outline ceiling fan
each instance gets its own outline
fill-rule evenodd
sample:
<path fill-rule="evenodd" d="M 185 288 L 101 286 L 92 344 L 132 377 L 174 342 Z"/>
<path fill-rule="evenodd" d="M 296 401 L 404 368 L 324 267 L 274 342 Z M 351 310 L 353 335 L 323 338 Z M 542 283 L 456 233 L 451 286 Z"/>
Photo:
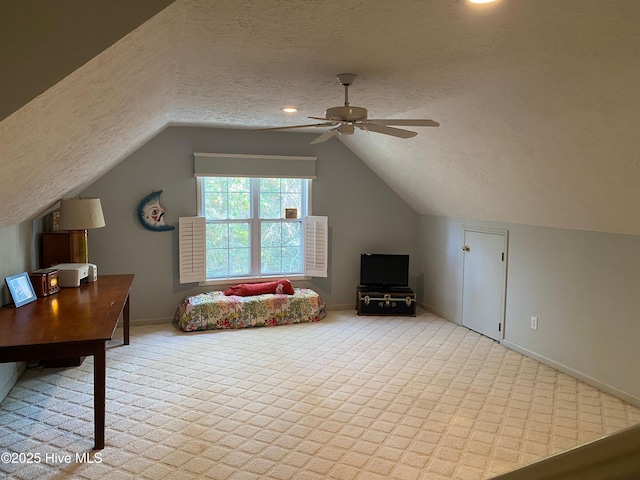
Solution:
<path fill-rule="evenodd" d="M 257 131 L 278 130 L 312 127 L 333 127 L 309 143 L 314 144 L 326 141 L 337 135 L 352 135 L 356 128 L 366 131 L 384 134 L 402 138 L 410 138 L 416 136 L 417 132 L 392 127 L 392 126 L 435 127 L 439 126 L 438 122 L 426 119 L 367 119 L 367 108 L 348 105 L 348 89 L 357 76 L 353 74 L 337 74 L 337 80 L 345 89 L 345 99 L 344 106 L 332 107 L 325 110 L 325 117 L 307 117 L 314 120 L 320 120 L 322 123 L 260 129 Z"/>

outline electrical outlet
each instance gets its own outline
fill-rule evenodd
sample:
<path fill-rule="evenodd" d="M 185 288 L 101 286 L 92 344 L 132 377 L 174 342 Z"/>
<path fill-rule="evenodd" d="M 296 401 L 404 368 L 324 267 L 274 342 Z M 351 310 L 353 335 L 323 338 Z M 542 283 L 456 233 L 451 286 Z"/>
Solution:
<path fill-rule="evenodd" d="M 539 329 L 538 328 L 538 317 L 534 316 L 532 316 L 531 319 L 531 328 L 535 330 Z"/>

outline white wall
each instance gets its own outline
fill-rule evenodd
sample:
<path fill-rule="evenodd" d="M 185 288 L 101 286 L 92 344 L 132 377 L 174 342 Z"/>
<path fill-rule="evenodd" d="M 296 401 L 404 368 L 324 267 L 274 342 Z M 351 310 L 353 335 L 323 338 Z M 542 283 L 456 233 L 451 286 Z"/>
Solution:
<path fill-rule="evenodd" d="M 640 236 L 621 235 L 511 224 L 502 224 L 422 215 L 420 222 L 421 268 L 424 273 L 419 282 L 425 306 L 456 323 L 461 323 L 463 227 L 472 225 L 507 229 L 509 234 L 504 344 L 539 359 L 635 404 L 640 406 L 640 376 L 634 371 L 640 363 L 640 251 Z M 530 328 L 530 316 L 539 317 L 538 331 Z"/>
<path fill-rule="evenodd" d="M 4 305 L 12 301 L 4 280 L 6 277 L 26 271 L 30 271 L 36 267 L 31 261 L 35 257 L 34 252 L 33 231 L 31 221 L 0 229 L 0 304 Z M 8 363 L 0 363 L 0 401 L 4 398 L 12 387 L 24 368 L 24 364 Z"/>
<path fill-rule="evenodd" d="M 97 264 L 99 273 L 135 273 L 131 307 L 132 322 L 153 321 L 170 321 L 179 302 L 186 296 L 214 289 L 193 284 L 180 285 L 178 280 L 177 229 L 171 232 L 153 232 L 145 229 L 139 224 L 136 214 L 137 203 L 154 190 L 162 190 L 161 203 L 166 209 L 166 223 L 176 226 L 179 216 L 196 215 L 196 186 L 193 174 L 193 152 L 317 156 L 317 177 L 312 186 L 312 214 L 329 216 L 329 244 L 330 258 L 328 278 L 317 278 L 295 286 L 309 286 L 319 292 L 330 308 L 353 307 L 355 303 L 355 291 L 359 278 L 360 253 L 407 253 L 415 260 L 410 280 L 415 283 L 418 252 L 418 215 L 356 156 L 336 139 L 317 145 L 308 144 L 318 135 L 313 133 L 253 132 L 245 130 L 181 127 L 170 127 L 143 146 L 85 190 L 82 196 L 100 196 L 107 227 L 89 231 L 89 261 Z"/>

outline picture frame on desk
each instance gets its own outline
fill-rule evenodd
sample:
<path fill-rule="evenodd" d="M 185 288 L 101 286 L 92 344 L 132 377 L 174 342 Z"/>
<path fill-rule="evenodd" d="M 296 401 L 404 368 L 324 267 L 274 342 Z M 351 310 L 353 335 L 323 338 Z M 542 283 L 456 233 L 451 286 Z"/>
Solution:
<path fill-rule="evenodd" d="M 27 272 L 25 272 L 8 277 L 5 280 L 16 308 L 37 300 L 37 297 Z"/>

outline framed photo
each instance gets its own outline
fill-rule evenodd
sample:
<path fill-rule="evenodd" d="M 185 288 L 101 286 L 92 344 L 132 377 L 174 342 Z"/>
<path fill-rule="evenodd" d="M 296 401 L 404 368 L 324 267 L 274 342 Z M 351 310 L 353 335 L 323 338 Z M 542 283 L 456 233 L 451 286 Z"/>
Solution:
<path fill-rule="evenodd" d="M 24 272 L 20 274 L 8 277 L 5 280 L 15 304 L 16 308 L 36 300 L 37 298 L 31 282 L 27 272 Z"/>
<path fill-rule="evenodd" d="M 296 219 L 298 215 L 297 208 L 285 208 L 285 218 L 290 219 Z"/>

